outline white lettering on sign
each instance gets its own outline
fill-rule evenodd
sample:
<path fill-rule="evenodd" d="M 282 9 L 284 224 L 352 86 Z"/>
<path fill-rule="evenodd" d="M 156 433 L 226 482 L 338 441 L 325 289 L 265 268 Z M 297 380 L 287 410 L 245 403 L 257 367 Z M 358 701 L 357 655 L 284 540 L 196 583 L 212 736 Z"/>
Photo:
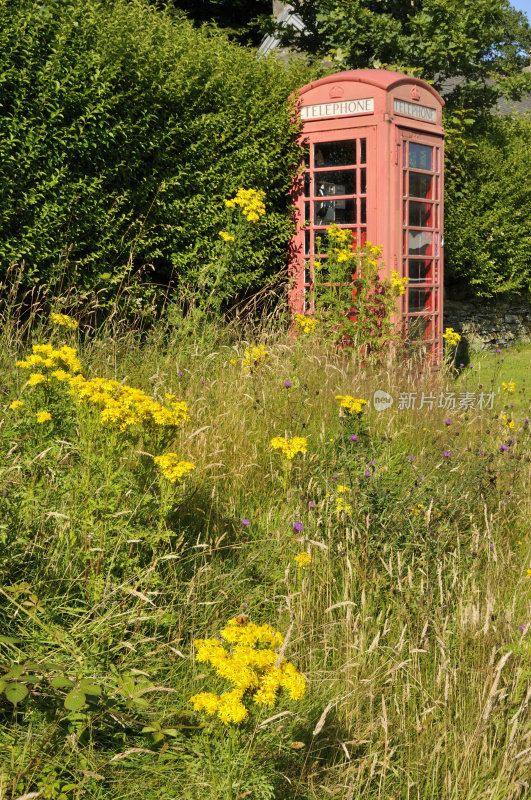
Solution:
<path fill-rule="evenodd" d="M 303 120 L 310 120 L 320 118 L 339 116 L 344 116 L 368 113 L 374 112 L 374 98 L 366 98 L 364 99 L 326 103 L 306 106 L 301 106 L 301 116 Z"/>
<path fill-rule="evenodd" d="M 394 98 L 394 112 L 424 120 L 431 122 L 436 122 L 436 109 Z"/>

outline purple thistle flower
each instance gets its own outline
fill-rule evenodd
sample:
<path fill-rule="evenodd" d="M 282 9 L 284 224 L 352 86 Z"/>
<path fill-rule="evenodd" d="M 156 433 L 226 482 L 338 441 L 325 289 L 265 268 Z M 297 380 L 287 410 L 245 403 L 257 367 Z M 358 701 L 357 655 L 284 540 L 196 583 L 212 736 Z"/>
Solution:
<path fill-rule="evenodd" d="M 509 441 L 509 445 L 515 444 L 513 443 L 515 442 L 514 438 L 509 438 L 508 443 Z"/>
<path fill-rule="evenodd" d="M 449 426 L 450 425 L 452 424 L 452 421 L 448 419 L 445 420 L 445 425 Z"/>
<path fill-rule="evenodd" d="M 205 383 L 205 380 L 202 380 L 201 383 L 201 385 L 205 385 L 206 381 Z"/>
<path fill-rule="evenodd" d="M 496 349 L 496 353 L 499 354 L 503 351 L 500 349 Z"/>
<path fill-rule="evenodd" d="M 180 371 L 177 373 L 179 377 L 181 377 L 185 374 L 181 371 Z"/>
<path fill-rule="evenodd" d="M 412 463 L 415 460 L 415 456 L 413 455 L 409 455 L 409 459 Z"/>
<path fill-rule="evenodd" d="M 526 423 L 524 424 L 529 424 L 530 420 L 527 416 L 524 421 Z"/>
<path fill-rule="evenodd" d="M 510 403 L 510 407 L 513 408 L 514 408 L 514 403 Z"/>
<path fill-rule="evenodd" d="M 502 443 L 500 446 L 500 450 L 503 452 L 508 450 L 508 446 L 506 444 Z"/>
<path fill-rule="evenodd" d="M 365 477 L 371 477 L 371 473 L 370 470 L 366 470 L 365 473 Z"/>
<path fill-rule="evenodd" d="M 369 463 L 373 465 L 377 464 L 376 463 L 376 461 L 374 460 L 370 460 L 370 462 Z"/>
<path fill-rule="evenodd" d="M 248 519 L 244 518 L 242 518 L 241 521 L 242 526 L 246 527 L 250 525 L 250 521 Z"/>
<path fill-rule="evenodd" d="M 313 501 L 309 501 L 309 508 L 314 509 L 316 507 L 316 503 Z"/>
<path fill-rule="evenodd" d="M 333 480 L 337 480 L 339 477 L 339 475 L 337 474 L 335 474 L 332 476 Z"/>
<path fill-rule="evenodd" d="M 484 450 L 480 450 L 479 453 L 479 455 L 483 457 L 485 456 L 485 452 Z"/>
<path fill-rule="evenodd" d="M 286 388 L 290 388 L 292 385 L 291 381 L 287 380 L 285 382 L 284 380 L 284 385 Z"/>
<path fill-rule="evenodd" d="M 303 530 L 303 524 L 300 522 L 295 522 L 294 521 L 293 526 L 294 531 L 298 532 L 302 532 Z"/>
<path fill-rule="evenodd" d="M 523 634 L 526 630 L 526 626 L 524 625 L 520 625 L 519 628 L 519 629 Z"/>
<path fill-rule="evenodd" d="M 353 434 L 353 435 L 350 436 L 350 440 L 353 442 L 359 441 L 358 440 L 358 436 Z"/>
<path fill-rule="evenodd" d="M 451 452 L 449 451 L 444 451 L 443 454 L 444 458 L 450 458 L 451 454 Z"/>
<path fill-rule="evenodd" d="M 494 544 L 490 543 L 492 544 L 489 545 L 491 550 L 494 550 Z"/>

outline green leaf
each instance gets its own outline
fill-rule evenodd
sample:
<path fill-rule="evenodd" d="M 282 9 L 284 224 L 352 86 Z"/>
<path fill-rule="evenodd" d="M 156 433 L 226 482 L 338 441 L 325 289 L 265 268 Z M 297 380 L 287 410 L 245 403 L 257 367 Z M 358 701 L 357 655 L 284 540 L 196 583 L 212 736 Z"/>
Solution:
<path fill-rule="evenodd" d="M 71 689 L 73 685 L 72 681 L 71 681 L 66 678 L 62 676 L 57 676 L 50 681 L 50 685 L 54 688 L 60 688 Z"/>
<path fill-rule="evenodd" d="M 72 711 L 78 711 L 84 706 L 86 702 L 86 698 L 85 694 L 78 689 L 74 689 L 67 694 L 64 701 L 64 705 L 65 709 Z"/>
<path fill-rule="evenodd" d="M 24 684 L 12 683 L 6 687 L 5 692 L 6 699 L 14 705 L 16 705 L 24 699 L 29 693 L 27 688 Z"/>
<path fill-rule="evenodd" d="M 82 679 L 79 686 L 80 690 L 84 692 L 85 694 L 93 696 L 101 696 L 101 688 L 99 685 L 92 683 L 88 680 Z"/>

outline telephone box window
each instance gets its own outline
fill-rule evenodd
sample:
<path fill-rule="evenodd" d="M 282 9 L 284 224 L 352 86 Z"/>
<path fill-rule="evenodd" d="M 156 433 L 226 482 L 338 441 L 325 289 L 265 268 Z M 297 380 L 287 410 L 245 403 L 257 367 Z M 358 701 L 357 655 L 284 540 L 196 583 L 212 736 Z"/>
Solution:
<path fill-rule="evenodd" d="M 342 171 L 337 171 L 315 172 L 315 185 L 314 192 L 316 196 L 329 196 L 355 194 L 356 190 L 356 170 L 346 170 Z"/>
<path fill-rule="evenodd" d="M 413 201 L 409 201 L 409 218 L 408 223 L 410 226 L 423 227 L 432 227 L 432 216 L 433 208 L 432 204 Z"/>
<path fill-rule="evenodd" d="M 408 263 L 408 276 L 411 283 L 423 283 L 432 280 L 433 276 L 432 272 L 433 266 L 432 260 L 417 260 L 410 259 Z"/>
<path fill-rule="evenodd" d="M 341 225 L 356 223 L 356 207 L 354 199 L 344 199 L 340 200 L 333 200 L 315 201 L 314 225 L 318 226 L 329 225 L 333 223 Z"/>
<path fill-rule="evenodd" d="M 409 171 L 409 196 L 428 199 L 432 199 L 432 193 L 433 179 L 431 175 Z"/>
<path fill-rule="evenodd" d="M 410 142 L 409 147 L 409 167 L 426 170 L 432 170 L 433 148 L 419 143 Z"/>
<path fill-rule="evenodd" d="M 408 233 L 408 245 L 407 252 L 411 255 L 432 255 L 432 234 L 428 232 L 411 230 Z"/>
<path fill-rule="evenodd" d="M 356 143 L 354 139 L 350 141 L 345 141 L 326 143 L 320 143 L 314 147 L 314 168 L 341 166 L 356 165 Z"/>

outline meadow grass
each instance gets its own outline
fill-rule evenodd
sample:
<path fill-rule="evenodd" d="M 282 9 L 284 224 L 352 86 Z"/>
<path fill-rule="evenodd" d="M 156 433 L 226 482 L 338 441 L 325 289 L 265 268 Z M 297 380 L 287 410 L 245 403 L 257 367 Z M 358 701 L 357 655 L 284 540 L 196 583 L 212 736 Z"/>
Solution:
<path fill-rule="evenodd" d="M 148 332 L 115 323 L 97 331 L 51 327 L 47 319 L 5 320 L 2 350 L 0 580 L 0 798 L 72 798 L 314 800 L 330 797 L 377 800 L 522 800 L 531 793 L 531 585 L 529 396 L 525 383 L 529 349 L 481 355 L 457 373 L 429 370 L 390 356 L 386 365 L 370 368 L 351 350 L 336 351 L 314 331 L 294 339 L 275 318 L 247 328 L 193 320 L 174 309 Z M 249 705 L 249 717 L 240 725 L 227 725 L 193 710 L 188 698 L 201 691 L 223 692 L 229 687 L 210 667 L 195 660 L 194 639 L 216 637 L 229 619 L 242 615 L 255 624 L 267 623 L 286 636 L 284 654 L 308 679 L 305 698 L 293 701 L 283 692 L 273 708 Z M 191 419 L 168 431 L 141 424 L 124 431 L 100 421 L 98 408 L 76 401 L 59 381 L 27 387 L 28 372 L 14 365 L 42 342 L 77 347 L 85 378 L 103 377 L 140 390 L 160 404 L 168 392 L 189 405 Z M 391 393 L 395 402 L 385 410 L 341 411 L 337 395 L 370 400 L 376 388 Z M 156 467 L 153 456 L 170 451 L 196 468 L 181 480 L 170 484 Z M 270 445 L 273 437 L 305 437 L 307 449 L 288 460 Z M 458 408 L 463 391 L 474 395 L 473 406 Z M 36 413 L 48 409 L 53 420 L 37 424 Z M 303 551 L 311 557 L 305 567 L 294 561 Z M 436 398 L 419 408 L 421 396 Z"/>

